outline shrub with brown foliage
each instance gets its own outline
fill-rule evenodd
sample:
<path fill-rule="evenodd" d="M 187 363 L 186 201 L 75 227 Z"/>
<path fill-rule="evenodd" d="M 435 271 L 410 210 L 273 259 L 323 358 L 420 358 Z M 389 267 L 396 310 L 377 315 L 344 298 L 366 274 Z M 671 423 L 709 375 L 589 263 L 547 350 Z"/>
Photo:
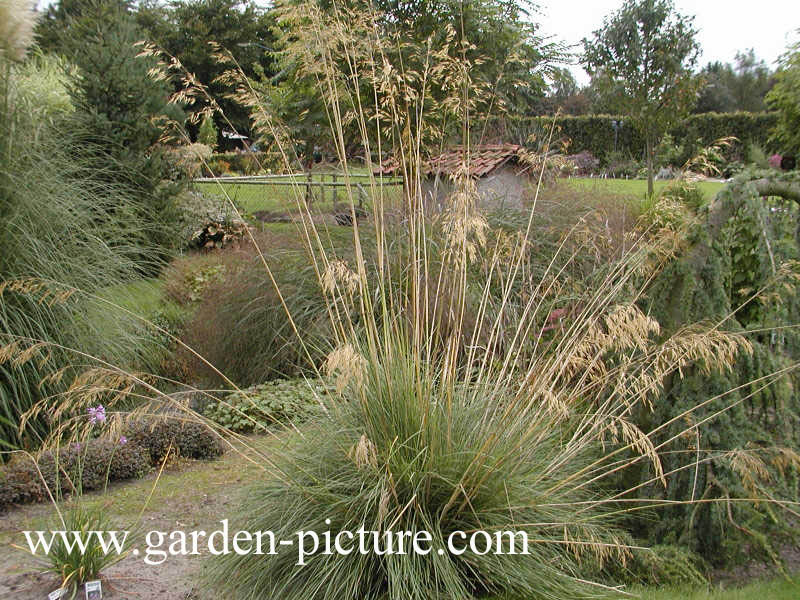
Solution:
<path fill-rule="evenodd" d="M 51 495 L 58 497 L 64 494 L 101 489 L 107 482 L 134 479 L 142 476 L 150 469 L 151 463 L 147 449 L 141 445 L 124 440 L 115 441 L 96 439 L 82 444 L 75 443 L 57 450 L 42 452 L 34 463 L 29 455 L 18 455 L 0 470 L 0 510 L 13 505 L 47 500 Z"/>
<path fill-rule="evenodd" d="M 141 421 L 132 426 L 128 435 L 131 442 L 145 449 L 148 453 L 150 461 L 155 465 L 161 463 L 170 452 L 184 458 L 197 459 L 211 459 L 219 457 L 223 452 L 223 447 L 217 435 L 204 424 L 194 421 L 182 421 L 174 419 Z"/>

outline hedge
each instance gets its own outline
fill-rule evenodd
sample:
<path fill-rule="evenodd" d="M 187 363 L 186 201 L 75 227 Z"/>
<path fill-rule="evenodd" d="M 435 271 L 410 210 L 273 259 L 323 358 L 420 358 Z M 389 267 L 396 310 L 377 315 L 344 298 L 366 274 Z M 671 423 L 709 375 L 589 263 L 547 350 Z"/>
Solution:
<path fill-rule="evenodd" d="M 758 113 L 736 112 L 732 113 L 708 113 L 691 115 L 669 131 L 675 142 L 685 148 L 684 160 L 696 149 L 698 140 L 703 147 L 722 137 L 735 136 L 740 140 L 742 146 L 753 143 L 770 150 L 768 142 L 769 132 L 777 123 L 777 113 Z M 623 121 L 623 127 L 618 131 L 617 150 L 636 159 L 644 159 L 644 139 L 629 119 L 623 116 L 605 115 L 589 115 L 585 116 L 564 116 L 556 118 L 555 123 L 561 137 L 570 139 L 569 153 L 574 154 L 588 151 L 605 165 L 614 149 L 614 131 L 611 125 L 612 120 Z M 553 117 L 544 116 L 530 118 L 531 123 L 542 128 L 549 128 L 553 122 Z"/>

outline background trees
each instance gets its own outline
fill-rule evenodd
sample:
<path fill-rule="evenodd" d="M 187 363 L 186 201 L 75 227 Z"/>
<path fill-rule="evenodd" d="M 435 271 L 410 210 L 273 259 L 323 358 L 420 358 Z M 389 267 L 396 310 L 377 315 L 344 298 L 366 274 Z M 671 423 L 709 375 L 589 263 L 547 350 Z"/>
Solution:
<path fill-rule="evenodd" d="M 441 43 L 452 29 L 458 48 L 463 43 L 464 58 L 471 63 L 471 78 L 492 88 L 505 107 L 511 114 L 527 114 L 536 101 L 545 95 L 548 85 L 545 76 L 552 74 L 558 63 L 565 55 L 561 46 L 543 37 L 534 16 L 538 7 L 534 2 L 510 0 L 417 0 L 410 2 L 399 2 L 395 0 L 378 0 L 372 3 L 381 17 L 378 22 L 388 33 L 402 30 L 404 37 L 421 45 L 432 39 L 434 46 Z M 351 0 L 352 5 L 366 4 L 359 0 Z"/>
<path fill-rule="evenodd" d="M 129 0 L 60 0 L 49 5 L 36 24 L 35 33 L 36 43 L 42 51 L 63 54 L 67 51 L 65 41 L 69 36 L 65 33 L 71 26 L 74 20 L 93 12 L 101 5 L 114 8 L 122 12 L 132 12 L 135 4 Z"/>
<path fill-rule="evenodd" d="M 541 114 L 554 114 L 559 111 L 563 114 L 572 115 L 584 115 L 591 109 L 591 102 L 584 88 L 580 87 L 571 71 L 563 67 L 556 67 L 552 72 L 550 85 L 546 97 L 542 99 L 536 113 Z"/>
<path fill-rule="evenodd" d="M 137 12 L 137 21 L 145 28 L 153 42 L 168 53 L 179 59 L 185 69 L 196 77 L 199 82 L 208 87 L 209 94 L 215 99 L 224 115 L 216 114 L 214 118 L 218 131 L 233 130 L 248 137 L 251 133 L 250 112 L 228 96 L 228 86 L 217 79 L 232 65 L 220 63 L 210 42 L 214 42 L 231 54 L 238 66 L 248 77 L 255 77 L 262 72 L 269 76 L 274 74 L 272 53 L 275 41 L 272 29 L 274 24 L 271 12 L 248 0 L 176 0 L 165 6 L 153 1 L 143 4 Z M 202 100 L 195 109 L 202 110 Z M 219 142 L 224 146 L 226 142 L 224 136 Z"/>
<path fill-rule="evenodd" d="M 72 117 L 71 129 L 81 133 L 75 147 L 92 163 L 100 180 L 123 187 L 139 200 L 137 204 L 143 211 L 138 216 L 147 225 L 141 233 L 143 244 L 160 246 L 165 251 L 176 243 L 171 228 L 176 213 L 175 198 L 180 186 L 161 146 L 165 120 L 173 120 L 181 124 L 184 117 L 180 108 L 169 102 L 171 90 L 169 81 L 156 79 L 151 71 L 156 65 L 155 59 L 139 56 L 141 49 L 135 45 L 144 38 L 144 34 L 125 7 L 112 3 L 96 5 L 69 20 L 69 26 L 60 44 L 79 73 L 68 85 L 68 90 L 76 110 Z"/>
<path fill-rule="evenodd" d="M 779 122 L 774 132 L 774 139 L 785 153 L 800 154 L 800 43 L 795 43 L 782 58 L 781 66 L 775 75 L 775 85 L 767 96 L 767 104 L 779 113 Z"/>
<path fill-rule="evenodd" d="M 717 62 L 710 63 L 700 71 L 700 75 L 703 80 L 703 84 L 699 92 L 695 113 L 712 112 L 730 112 L 739 111 L 760 112 L 766 109 L 765 97 L 773 83 L 770 70 L 764 61 L 757 58 L 752 48 L 742 52 L 737 52 L 734 64 Z"/>
<path fill-rule="evenodd" d="M 395 139 L 411 129 L 430 133 L 431 151 L 452 141 L 448 137 L 461 130 L 464 115 L 458 112 L 468 104 L 470 125 L 478 129 L 490 115 L 528 115 L 536 109 L 548 88 L 547 77 L 565 55 L 560 45 L 544 40 L 522 6 L 509 0 L 453 1 L 399 3 L 386 1 L 370 3 L 360 0 L 338 3 L 321 0 L 317 2 L 289 1 L 276 4 L 276 77 L 263 77 L 252 86 L 257 88 L 268 111 L 282 122 L 282 131 L 291 137 L 298 160 L 306 166 L 315 146 L 334 146 L 321 132 L 329 131 L 330 97 L 336 96 L 351 132 L 345 132 L 345 140 L 363 139 L 355 114 L 362 113 L 370 123 L 370 136 L 374 137 L 376 119 L 390 123 L 386 93 L 403 85 L 412 95 L 407 100 L 420 103 L 418 111 L 401 111 L 410 122 L 395 123 Z M 338 90 L 319 85 L 328 68 L 339 74 Z M 349 150 L 362 154 L 361 144 L 354 143 Z M 453 100 L 460 95 L 463 102 Z"/>
<path fill-rule="evenodd" d="M 692 106 L 696 84 L 691 72 L 700 51 L 692 18 L 677 13 L 671 0 L 628 0 L 619 11 L 607 18 L 602 29 L 595 31 L 593 40 L 584 40 L 584 65 L 603 88 L 618 88 L 620 104 L 641 129 L 645 137 L 648 178 L 648 194 L 653 195 L 653 147 L 664 130 Z"/>

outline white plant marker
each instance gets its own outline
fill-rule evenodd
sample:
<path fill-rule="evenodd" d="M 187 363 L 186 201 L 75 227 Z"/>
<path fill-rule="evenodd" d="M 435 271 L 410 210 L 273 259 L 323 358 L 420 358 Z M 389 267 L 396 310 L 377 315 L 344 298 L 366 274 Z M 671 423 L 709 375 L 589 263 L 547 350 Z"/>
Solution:
<path fill-rule="evenodd" d="M 94 581 L 86 582 L 85 586 L 85 590 L 86 600 L 102 600 L 102 589 L 100 580 L 96 580 Z"/>

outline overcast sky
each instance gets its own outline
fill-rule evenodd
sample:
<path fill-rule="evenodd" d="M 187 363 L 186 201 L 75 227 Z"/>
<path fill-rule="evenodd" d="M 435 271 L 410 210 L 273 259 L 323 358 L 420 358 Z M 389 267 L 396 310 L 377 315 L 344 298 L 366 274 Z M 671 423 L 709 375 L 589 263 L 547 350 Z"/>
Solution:
<path fill-rule="evenodd" d="M 728 0 L 675 0 L 676 9 L 682 14 L 696 16 L 695 23 L 702 52 L 699 62 L 701 66 L 712 61 L 732 62 L 737 51 L 753 47 L 758 58 L 762 58 L 774 69 L 774 62 L 785 50 L 789 42 L 799 41 L 800 37 L 797 31 L 800 26 L 800 0 L 762 0 L 758 1 Z M 621 7 L 623 0 L 538 0 L 542 13 L 536 20 L 542 24 L 542 33 L 572 44 L 590 36 L 593 31 L 600 28 L 605 17 Z M 588 83 L 588 77 L 580 67 L 572 67 L 580 83 Z"/>

